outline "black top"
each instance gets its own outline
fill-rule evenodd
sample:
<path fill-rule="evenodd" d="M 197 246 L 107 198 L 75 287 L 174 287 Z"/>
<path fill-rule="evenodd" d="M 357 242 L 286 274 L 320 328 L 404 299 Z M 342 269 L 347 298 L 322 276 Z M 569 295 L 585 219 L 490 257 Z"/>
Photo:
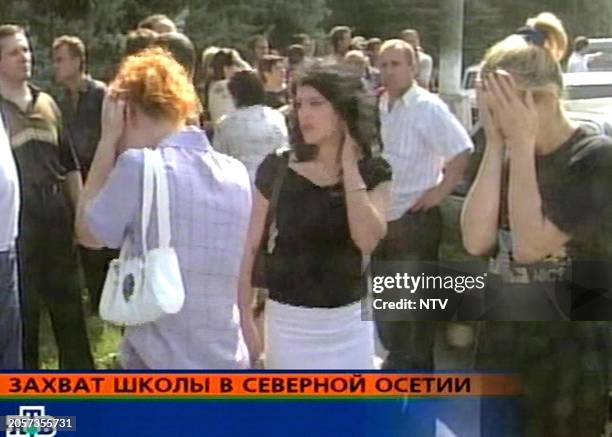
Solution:
<path fill-rule="evenodd" d="M 596 134 L 584 128 L 579 128 L 565 143 L 551 154 L 538 156 L 536 160 L 537 179 L 542 201 L 542 209 L 545 217 L 571 238 L 565 248 L 565 258 L 550 258 L 546 260 L 553 264 L 565 263 L 569 265 L 569 272 L 563 279 L 572 297 L 572 319 L 603 320 L 612 320 L 612 301 L 603 297 L 602 293 L 612 289 L 612 139 L 605 136 Z M 502 229 L 508 229 L 506 189 L 502 189 L 502 213 L 500 218 Z"/>
<path fill-rule="evenodd" d="M 91 78 L 86 78 L 83 82 L 81 89 L 79 91 L 79 96 L 75 106 L 68 92 L 65 92 L 58 100 L 58 104 L 62 112 L 65 131 L 70 138 L 77 154 L 84 178 L 85 178 L 91 165 L 100 136 L 101 132 L 101 117 L 102 105 L 105 94 L 105 84 Z"/>
<path fill-rule="evenodd" d="M 282 184 L 277 207 L 277 230 L 272 259 L 268 266 L 268 284 L 271 299 L 294 306 L 313 307 L 339 307 L 358 301 L 364 294 L 360 284 L 362 255 L 350 237 L 346 203 L 342 183 L 323 187 L 315 184 L 289 167 Z M 391 167 L 382 157 L 359 161 L 359 170 L 369 191 L 381 183 L 391 180 Z M 255 185 L 265 198 L 270 199 L 274 179 L 283 158 L 272 154 L 267 156 L 257 170 Z"/>
<path fill-rule="evenodd" d="M 0 110 L 6 122 L 11 145 L 19 172 L 21 186 L 51 186 L 63 181 L 65 174 L 79 170 L 78 162 L 73 148 L 68 138 L 64 135 L 60 110 L 51 96 L 30 85 L 33 100 L 26 111 L 22 111 L 19 107 L 12 102 L 0 96 Z"/>

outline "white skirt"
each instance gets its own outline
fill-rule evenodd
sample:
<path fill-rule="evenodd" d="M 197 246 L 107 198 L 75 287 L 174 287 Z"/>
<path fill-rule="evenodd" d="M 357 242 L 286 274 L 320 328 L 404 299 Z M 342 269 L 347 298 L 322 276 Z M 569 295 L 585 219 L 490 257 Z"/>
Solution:
<path fill-rule="evenodd" d="M 335 308 L 318 308 L 298 307 L 281 303 L 268 299 L 266 303 L 265 318 L 265 368 L 270 369 L 288 369 L 292 370 L 309 369 L 330 369 L 369 370 L 374 369 L 374 331 L 372 321 L 361 321 L 361 303 L 357 302 L 349 305 Z"/>

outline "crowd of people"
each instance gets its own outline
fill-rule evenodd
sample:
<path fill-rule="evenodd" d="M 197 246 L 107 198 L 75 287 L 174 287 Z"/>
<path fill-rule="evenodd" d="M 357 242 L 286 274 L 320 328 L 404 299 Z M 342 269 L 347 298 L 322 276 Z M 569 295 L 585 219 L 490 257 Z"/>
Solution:
<path fill-rule="evenodd" d="M 440 98 L 430 91 L 433 59 L 422 49 L 418 33 L 410 28 L 389 40 L 353 36 L 351 28 L 339 25 L 329 32 L 331 54 L 316 58 L 313 38 L 300 33 L 286 50 L 272 50 L 266 36 L 254 35 L 244 56 L 231 47 L 209 47 L 198 57 L 192 43 L 167 16 L 155 15 L 144 20 L 126 38 L 125 55 L 109 85 L 88 76 L 85 44 L 76 35 L 59 36 L 52 45 L 55 80 L 65 91 L 55 99 L 31 83 L 32 51 L 25 29 L 11 24 L 0 27 L 0 369 L 38 369 L 41 310 L 48 309 L 62 369 L 92 369 L 94 365 L 85 323 L 80 268 L 94 309 L 98 308 L 109 263 L 127 239 L 134 248 L 159 244 L 155 227 L 142 230 L 144 148 L 160 150 L 169 187 L 172 245 L 177 252 L 185 290 L 185 304 L 180 311 L 124 330 L 119 363 L 124 369 L 376 369 L 375 342 L 377 336 L 387 352 L 382 368 L 434 370 L 435 325 L 424 320 L 367 322 L 362 316 L 363 282 L 367 260 L 416 262 L 425 273 L 438 261 L 442 236 L 441 206 L 462 180 L 474 147 L 469 134 Z M 591 376 L 571 383 L 592 396 L 568 414 L 568 423 L 585 436 L 604 422 L 608 334 L 595 323 L 560 324 L 553 321 L 612 319 L 608 300 L 612 193 L 612 140 L 575 125 L 562 110 L 561 60 L 567 49 L 567 36 L 561 22 L 550 13 L 527 20 L 527 25 L 493 46 L 484 57 L 478 96 L 486 141 L 485 152 L 463 208 L 460 227 L 467 252 L 490 257 L 484 324 L 475 343 L 476 369 L 528 372 L 528 356 L 547 356 L 558 374 L 577 367 Z M 570 364 L 560 356 L 569 349 L 594 359 Z M 265 287 L 253 280 L 261 253 L 265 256 Z M 510 321 L 546 320 L 536 327 Z"/>

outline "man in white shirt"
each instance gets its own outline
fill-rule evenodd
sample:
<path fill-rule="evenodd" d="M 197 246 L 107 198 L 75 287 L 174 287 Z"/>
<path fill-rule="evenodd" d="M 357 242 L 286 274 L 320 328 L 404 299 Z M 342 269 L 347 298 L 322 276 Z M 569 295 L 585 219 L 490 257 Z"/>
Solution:
<path fill-rule="evenodd" d="M 381 97 L 379 107 L 384 158 L 390 163 L 393 171 L 392 196 L 390 208 L 387 212 L 388 230 L 387 235 L 377 250 L 375 258 L 382 261 L 417 262 L 419 273 L 434 274 L 441 237 L 442 223 L 439 205 L 448 197 L 461 179 L 473 147 L 471 140 L 460 123 L 439 98 L 421 87 L 415 81 L 417 70 L 417 62 L 414 48 L 402 39 L 387 40 L 381 47 L 379 65 L 386 91 Z M 378 328 L 382 343 L 390 351 L 383 367 L 390 369 L 430 369 L 433 365 L 433 337 L 436 330 L 422 322 L 378 322 Z"/>
<path fill-rule="evenodd" d="M 420 86 L 426 89 L 430 89 L 433 67 L 433 60 L 431 56 L 424 51 L 420 44 L 420 37 L 418 31 L 411 29 L 403 30 L 400 35 L 401 39 L 405 41 L 411 45 L 415 51 L 418 62 L 418 67 L 416 79 Z"/>
<path fill-rule="evenodd" d="M 590 71 L 590 64 L 592 60 L 602 55 L 602 52 L 587 54 L 589 43 L 588 39 L 583 36 L 578 36 L 574 41 L 574 47 L 573 52 L 568 60 L 567 69 L 567 73 L 578 72 L 586 72 Z"/>
<path fill-rule="evenodd" d="M 22 368 L 22 331 L 18 290 L 17 273 L 17 265 L 15 249 L 15 242 L 18 230 L 19 198 L 19 187 L 17 171 L 2 118 L 0 115 L 0 370 Z"/>

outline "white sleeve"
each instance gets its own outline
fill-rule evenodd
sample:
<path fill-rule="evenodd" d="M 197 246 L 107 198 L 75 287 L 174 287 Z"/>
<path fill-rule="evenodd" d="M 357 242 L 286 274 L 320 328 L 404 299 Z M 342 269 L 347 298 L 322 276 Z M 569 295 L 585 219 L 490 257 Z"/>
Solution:
<path fill-rule="evenodd" d="M 8 134 L 5 129 L 0 115 L 0 250 L 4 250 L 4 246 L 8 246 L 12 244 L 18 233 L 18 226 L 19 204 L 20 199 L 19 190 L 19 183 L 17 170 L 10 144 Z"/>
<path fill-rule="evenodd" d="M 419 81 L 428 87 L 431 80 L 432 71 L 433 67 L 433 61 L 430 55 L 424 54 L 419 54 Z"/>
<path fill-rule="evenodd" d="M 474 147 L 472 142 L 466 130 L 454 114 L 451 113 L 447 106 L 442 100 L 430 102 L 427 109 L 427 115 L 424 121 L 423 127 L 429 131 L 423 135 L 438 154 L 442 156 L 447 161 L 453 158 L 464 151 L 471 151 Z"/>

